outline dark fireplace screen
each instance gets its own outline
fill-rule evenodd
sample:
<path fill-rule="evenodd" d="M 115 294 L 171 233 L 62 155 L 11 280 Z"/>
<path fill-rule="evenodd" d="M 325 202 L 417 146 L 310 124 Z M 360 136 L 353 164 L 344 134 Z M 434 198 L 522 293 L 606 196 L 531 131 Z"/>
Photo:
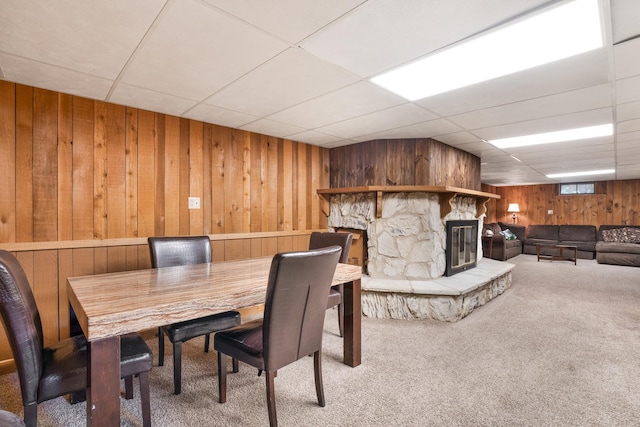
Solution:
<path fill-rule="evenodd" d="M 475 267 L 477 262 L 477 250 L 478 224 L 478 220 L 456 220 L 447 222 L 446 257 L 446 266 L 445 275 L 450 276 Z"/>

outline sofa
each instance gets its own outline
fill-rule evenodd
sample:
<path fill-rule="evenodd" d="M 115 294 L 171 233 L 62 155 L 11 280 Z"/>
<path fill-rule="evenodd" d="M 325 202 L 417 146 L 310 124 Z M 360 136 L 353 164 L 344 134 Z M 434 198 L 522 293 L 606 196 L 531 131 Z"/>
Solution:
<path fill-rule="evenodd" d="M 601 225 L 597 233 L 596 254 L 597 263 L 624 265 L 629 266 L 640 266 L 640 226 L 614 225 Z"/>
<path fill-rule="evenodd" d="M 592 225 L 529 225 L 526 232 L 526 236 L 524 240 L 523 253 L 528 254 L 537 254 L 536 249 L 536 244 L 545 245 L 540 248 L 540 254 L 550 256 L 559 255 L 560 249 L 550 247 L 549 245 L 568 245 L 577 247 L 577 258 L 584 259 L 594 259 L 596 251 L 597 231 L 596 227 Z"/>
<path fill-rule="evenodd" d="M 522 254 L 522 243 L 525 237 L 526 227 L 513 224 L 509 224 L 501 222 L 489 223 L 483 225 L 482 240 L 483 256 L 493 259 L 503 261 L 518 255 Z M 510 241 L 506 236 L 502 234 L 505 230 L 509 230 L 517 237 Z M 492 234 L 490 237 L 486 232 L 490 230 Z"/>

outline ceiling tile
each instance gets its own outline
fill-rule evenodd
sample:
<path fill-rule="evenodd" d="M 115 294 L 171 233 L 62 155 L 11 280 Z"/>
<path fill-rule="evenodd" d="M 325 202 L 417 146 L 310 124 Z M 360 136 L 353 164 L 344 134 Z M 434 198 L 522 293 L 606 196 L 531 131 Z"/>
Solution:
<path fill-rule="evenodd" d="M 506 2 L 499 0 L 485 0 L 481 2 L 469 0 L 429 1 L 419 0 L 404 0 L 400 2 L 384 0 L 369 0 L 344 17 L 319 31 L 301 44 L 304 49 L 331 62 L 338 64 L 364 77 L 368 77 L 419 57 L 462 39 L 484 30 L 546 2 L 546 0 L 513 0 Z M 407 43 L 407 40 L 415 40 L 419 43 Z"/>
<path fill-rule="evenodd" d="M 637 0 L 611 0 L 608 2 L 611 6 L 611 16 L 613 31 L 613 43 L 618 43 L 640 34 L 638 23 L 640 20 L 640 9 L 638 6 Z"/>
<path fill-rule="evenodd" d="M 0 62 L 4 79 L 14 82 L 32 86 L 95 99 L 104 100 L 113 84 L 112 80 L 105 79 L 63 68 L 7 54 L 0 52 Z"/>
<path fill-rule="evenodd" d="M 632 120 L 630 119 L 640 118 L 640 101 L 631 102 L 617 105 L 616 114 L 617 112 L 617 120 L 621 121 Z"/>
<path fill-rule="evenodd" d="M 289 139 L 301 142 L 317 145 L 325 145 L 330 143 L 334 143 L 343 142 L 345 139 L 331 135 L 323 134 L 323 133 L 310 130 L 295 134 L 292 134 L 288 136 Z"/>
<path fill-rule="evenodd" d="M 417 106 L 408 103 L 378 111 L 319 128 L 318 131 L 347 139 L 366 133 L 386 130 L 436 119 L 437 116 Z"/>
<path fill-rule="evenodd" d="M 196 120 L 200 120 L 204 122 L 225 126 L 234 128 L 238 128 L 247 123 L 257 120 L 259 117 L 205 104 L 198 104 L 184 113 L 184 116 Z"/>
<path fill-rule="evenodd" d="M 610 85 L 604 84 L 587 88 L 550 95 L 473 112 L 447 117 L 452 121 L 467 129 L 474 129 L 559 115 L 611 106 L 611 90 Z"/>
<path fill-rule="evenodd" d="M 427 138 L 433 135 L 447 134 L 461 131 L 461 128 L 447 120 L 443 119 L 437 119 L 429 121 L 393 129 L 352 138 L 352 140 L 358 141 L 360 142 L 369 140 L 382 139 L 418 138 Z"/>
<path fill-rule="evenodd" d="M 120 83 L 117 85 L 109 101 L 119 104 L 177 116 L 181 116 L 183 112 L 195 105 L 195 101 L 190 100 L 162 93 L 155 92 L 150 90 Z"/>
<path fill-rule="evenodd" d="M 205 103 L 254 115 L 268 115 L 353 83 L 359 80 L 356 76 L 336 66 L 323 61 L 297 48 L 290 48 L 249 73 L 207 99 Z"/>
<path fill-rule="evenodd" d="M 266 2 L 262 0 L 203 0 L 249 23 L 286 40 L 290 43 L 294 44 L 325 26 L 329 23 L 365 1 L 366 0 L 324 0 L 320 2 L 315 0 L 283 0 Z M 295 19 L 290 18 L 295 15 Z"/>
<path fill-rule="evenodd" d="M 305 130 L 301 127 L 279 123 L 273 120 L 267 119 L 259 119 L 249 123 L 240 127 L 241 129 L 266 135 L 279 137 L 283 138 L 293 134 L 298 134 Z"/>
<path fill-rule="evenodd" d="M 615 66 L 616 79 L 622 79 L 635 76 L 640 75 L 640 39 L 635 39 L 614 46 Z"/>
<path fill-rule="evenodd" d="M 124 83 L 198 101 L 202 100 L 287 48 L 287 44 L 251 26 L 242 23 L 196 0 L 182 0 L 171 3 L 158 25 L 148 37 L 122 77 Z"/>
<path fill-rule="evenodd" d="M 313 129 L 333 123 L 397 105 L 405 103 L 403 99 L 367 82 L 360 82 L 327 94 L 274 114 L 268 118 L 284 123 L 294 124 L 309 129 Z"/>
<path fill-rule="evenodd" d="M 584 54 L 492 80 L 420 100 L 414 102 L 443 116 L 448 116 L 508 104 L 563 92 L 595 86 L 609 82 L 608 58 L 605 49 L 598 49 Z"/>
<path fill-rule="evenodd" d="M 150 0 L 142 2 L 132 2 L 128 0 L 112 0 L 105 2 L 90 2 L 79 0 L 65 0 L 64 5 L 46 0 L 2 0 L 0 19 L 0 50 L 11 54 L 104 78 L 115 79 L 134 51 L 157 15 L 165 4 L 165 0 Z"/>

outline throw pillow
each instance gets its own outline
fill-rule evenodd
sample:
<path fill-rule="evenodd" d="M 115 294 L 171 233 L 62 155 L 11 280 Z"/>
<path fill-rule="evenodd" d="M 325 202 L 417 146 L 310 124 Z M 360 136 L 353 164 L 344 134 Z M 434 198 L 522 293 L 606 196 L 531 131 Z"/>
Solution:
<path fill-rule="evenodd" d="M 611 229 L 602 231 L 602 235 L 603 241 L 608 242 L 633 243 L 640 243 L 640 228 L 630 227 L 621 227 L 623 228 Z"/>
<path fill-rule="evenodd" d="M 508 229 L 504 229 L 500 234 L 504 235 L 505 239 L 508 240 L 516 240 L 517 238 L 517 237 L 513 232 Z"/>

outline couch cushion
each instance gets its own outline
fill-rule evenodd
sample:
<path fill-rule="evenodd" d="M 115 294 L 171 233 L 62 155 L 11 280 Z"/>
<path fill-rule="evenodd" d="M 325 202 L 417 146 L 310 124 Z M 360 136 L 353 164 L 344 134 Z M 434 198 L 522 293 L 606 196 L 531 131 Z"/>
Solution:
<path fill-rule="evenodd" d="M 540 239 L 554 241 L 559 241 L 559 225 L 529 225 L 527 228 L 527 240 L 532 239 Z"/>
<path fill-rule="evenodd" d="M 486 230 L 491 230 L 493 233 L 493 235 L 498 235 L 502 230 L 498 223 L 485 223 L 483 227 L 483 235 L 486 235 Z"/>
<path fill-rule="evenodd" d="M 596 227 L 592 225 L 561 225 L 559 229 L 559 239 L 561 242 L 570 241 L 577 241 L 596 242 Z"/>
<path fill-rule="evenodd" d="M 608 242 L 600 241 L 596 243 L 596 251 L 604 253 L 623 253 L 636 254 L 640 255 L 640 244 L 634 243 L 630 243 Z"/>
<path fill-rule="evenodd" d="M 561 241 L 560 244 L 563 245 L 572 246 L 576 246 L 578 251 L 587 251 L 594 252 L 596 249 L 596 241 L 586 241 L 574 240 L 576 241 L 570 240 L 566 240 L 568 241 Z"/>

